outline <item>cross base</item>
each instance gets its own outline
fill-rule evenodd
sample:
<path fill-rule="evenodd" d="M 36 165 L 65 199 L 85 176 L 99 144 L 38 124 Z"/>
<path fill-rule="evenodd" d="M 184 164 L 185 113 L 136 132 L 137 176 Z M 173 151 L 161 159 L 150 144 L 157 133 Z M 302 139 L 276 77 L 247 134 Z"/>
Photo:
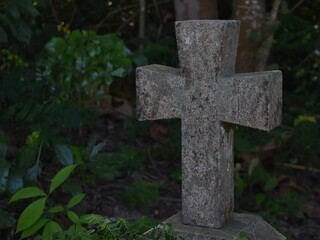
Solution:
<path fill-rule="evenodd" d="M 176 236 L 178 236 L 186 240 L 236 240 L 240 239 L 247 240 L 271 240 L 285 240 L 286 238 L 265 221 L 261 217 L 253 215 L 247 214 L 242 214 L 234 213 L 233 219 L 225 226 L 219 229 L 202 227 L 181 224 L 181 213 L 178 213 L 166 220 L 165 222 L 171 225 Z"/>

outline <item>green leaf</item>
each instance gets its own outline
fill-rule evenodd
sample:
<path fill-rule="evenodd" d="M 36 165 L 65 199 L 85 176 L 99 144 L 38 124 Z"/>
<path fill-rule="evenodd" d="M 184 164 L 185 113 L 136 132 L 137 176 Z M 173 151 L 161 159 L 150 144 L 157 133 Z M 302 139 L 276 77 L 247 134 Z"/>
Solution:
<path fill-rule="evenodd" d="M 37 222 L 27 229 L 23 231 L 21 235 L 21 239 L 22 239 L 32 236 L 34 234 L 45 225 L 48 221 L 48 220 L 44 218 L 40 218 Z"/>
<path fill-rule="evenodd" d="M 18 220 L 17 228 L 16 231 L 17 233 L 21 231 L 25 230 L 32 226 L 41 216 L 43 213 L 45 205 L 46 199 L 47 198 L 42 198 L 38 200 L 37 200 L 32 203 L 23 211 Z"/>
<path fill-rule="evenodd" d="M 57 53 L 61 53 L 61 52 L 65 51 L 66 45 L 65 41 L 61 38 L 53 38 L 50 40 L 51 41 L 47 43 L 45 47 L 49 53 L 53 54 Z"/>
<path fill-rule="evenodd" d="M 67 231 L 67 234 L 70 236 L 81 236 L 81 240 L 91 240 L 93 239 L 93 235 L 92 237 L 91 232 L 86 229 L 79 224 L 72 224 Z"/>
<path fill-rule="evenodd" d="M 61 186 L 61 190 L 66 193 L 68 193 L 74 195 L 79 194 L 83 192 L 81 182 L 78 181 L 80 180 L 67 179 Z"/>
<path fill-rule="evenodd" d="M 99 152 L 104 147 L 106 143 L 105 141 L 102 142 L 96 145 L 94 145 L 90 154 L 90 160 L 96 156 Z"/>
<path fill-rule="evenodd" d="M 1 157 L 0 158 L 0 193 L 1 193 L 5 192 L 7 188 L 6 189 L 7 184 L 7 180 L 9 173 L 10 165 L 5 158 Z"/>
<path fill-rule="evenodd" d="M 10 22 L 10 29 L 13 35 L 20 41 L 28 43 L 29 40 L 32 34 L 31 28 L 30 27 L 23 19 L 19 18 L 14 21 Z"/>
<path fill-rule="evenodd" d="M 249 177 L 251 177 L 252 174 L 255 168 L 258 166 L 259 162 L 259 158 L 255 158 L 252 160 L 251 161 L 249 165 L 248 172 Z"/>
<path fill-rule="evenodd" d="M 17 19 L 20 17 L 20 13 L 19 10 L 15 4 L 11 4 L 8 9 L 8 10 L 10 14 L 13 18 Z"/>
<path fill-rule="evenodd" d="M 4 210 L 3 211 L 0 207 L 0 230 L 3 229 L 15 227 L 14 226 L 16 222 L 16 219 L 8 212 Z"/>
<path fill-rule="evenodd" d="M 62 165 L 69 165 L 73 164 L 73 155 L 71 150 L 67 145 L 61 144 L 57 144 L 59 145 L 55 145 L 55 147 L 54 147 L 56 155 L 59 161 Z"/>
<path fill-rule="evenodd" d="M 32 17 L 38 16 L 39 14 L 38 10 L 35 8 L 30 0 L 25 0 L 23 1 L 18 1 L 19 5 L 19 7 L 23 10 L 24 10 L 25 13 Z"/>
<path fill-rule="evenodd" d="M 32 168 L 27 169 L 25 176 L 25 180 L 28 181 L 36 181 L 37 177 L 41 172 L 41 166 L 40 166 L 37 164 L 36 164 L 31 167 Z"/>
<path fill-rule="evenodd" d="M 40 135 L 40 131 L 33 131 L 32 133 L 27 136 L 26 143 L 28 145 L 37 145 L 39 143 Z"/>
<path fill-rule="evenodd" d="M 7 35 L 5 31 L 4 31 L 2 27 L 0 27 L 0 43 L 6 43 L 8 39 L 7 40 Z"/>
<path fill-rule="evenodd" d="M 30 168 L 35 161 L 37 157 L 38 153 L 38 146 L 36 145 L 26 145 L 21 149 L 20 149 L 16 156 L 17 166 L 22 169 L 29 168 Z"/>
<path fill-rule="evenodd" d="M 140 53 L 137 53 L 133 55 L 133 59 L 134 63 L 138 66 L 142 66 L 147 64 L 148 63 L 147 59 L 144 55 Z"/>
<path fill-rule="evenodd" d="M 265 185 L 264 188 L 265 191 L 270 191 L 274 189 L 276 187 L 277 187 L 279 182 L 277 178 L 271 177 L 273 178 L 268 179 L 268 180 Z"/>
<path fill-rule="evenodd" d="M 63 212 L 65 209 L 63 206 L 59 205 L 57 206 L 56 206 L 48 210 L 50 211 L 47 212 L 52 213 L 56 213 Z"/>
<path fill-rule="evenodd" d="M 82 149 L 78 148 L 80 147 L 72 146 L 71 149 L 74 159 L 74 163 L 77 164 L 81 163 L 84 157 L 83 156 Z"/>
<path fill-rule="evenodd" d="M 59 186 L 67 179 L 72 172 L 77 166 L 78 165 L 71 165 L 66 167 L 65 167 L 58 172 L 53 178 L 51 183 L 50 186 L 49 194 L 50 194 Z"/>
<path fill-rule="evenodd" d="M 246 187 L 246 183 L 243 179 L 239 178 L 235 179 L 235 191 L 236 195 L 241 196 L 243 192 Z"/>
<path fill-rule="evenodd" d="M 125 69 L 123 68 L 119 68 L 117 69 L 113 71 L 112 71 L 111 75 L 114 76 L 119 77 L 123 77 L 125 74 Z"/>
<path fill-rule="evenodd" d="M 21 169 L 15 168 L 11 168 L 9 174 L 7 182 L 7 190 L 12 193 L 14 193 L 23 187 L 24 183 L 23 178 L 24 171 Z"/>
<path fill-rule="evenodd" d="M 45 226 L 43 232 L 43 237 L 46 239 L 51 239 L 52 235 L 55 233 L 59 233 L 63 232 L 63 230 L 59 224 L 57 222 L 53 221 L 49 221 Z"/>
<path fill-rule="evenodd" d="M 67 213 L 67 215 L 71 221 L 75 223 L 79 223 L 79 217 L 75 212 L 68 210 Z"/>
<path fill-rule="evenodd" d="M 46 196 L 45 192 L 43 190 L 36 187 L 27 187 L 20 190 L 13 195 L 10 200 L 9 203 L 11 203 L 18 200 L 34 197 L 41 196 Z"/>
<path fill-rule="evenodd" d="M 262 193 L 260 193 L 255 196 L 255 201 L 257 205 L 261 205 L 266 199 L 266 194 Z"/>
<path fill-rule="evenodd" d="M 239 234 L 239 238 L 241 239 L 245 239 L 243 240 L 247 239 L 248 235 L 248 233 L 243 231 L 242 230 Z"/>
<path fill-rule="evenodd" d="M 102 222 L 106 221 L 106 218 L 100 215 L 96 214 L 88 214 L 80 216 L 80 222 L 84 224 L 98 225 L 99 224 Z"/>
<path fill-rule="evenodd" d="M 67 207 L 69 209 L 73 207 L 82 201 L 85 196 L 85 194 L 79 194 L 77 195 L 76 195 L 68 202 Z"/>

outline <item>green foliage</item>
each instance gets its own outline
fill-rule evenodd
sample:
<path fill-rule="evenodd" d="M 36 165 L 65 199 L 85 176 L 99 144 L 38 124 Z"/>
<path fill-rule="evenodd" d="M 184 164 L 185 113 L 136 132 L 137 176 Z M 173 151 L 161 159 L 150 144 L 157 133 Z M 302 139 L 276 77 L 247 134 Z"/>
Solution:
<path fill-rule="evenodd" d="M 109 34 L 100 36 L 92 31 L 84 31 L 75 30 L 68 34 L 63 38 L 52 38 L 46 45 L 47 57 L 42 59 L 38 65 L 37 80 L 46 80 L 53 84 L 54 91 L 59 93 L 62 97 L 81 100 L 82 97 L 101 97 L 108 94 L 107 90 L 113 81 L 115 77 L 123 77 L 129 73 L 132 69 L 131 53 L 121 40 L 113 34 Z"/>
<path fill-rule="evenodd" d="M 245 240 L 248 239 L 248 233 L 243 231 L 242 230 L 239 234 L 238 240 L 239 239 Z"/>
<path fill-rule="evenodd" d="M 10 214 L 10 212 L 0 209 L 0 231 L 4 230 L 5 229 L 9 229 L 14 227 L 16 223 L 16 219 Z"/>
<path fill-rule="evenodd" d="M 125 119 L 126 131 L 135 147 L 123 147 L 114 152 L 103 153 L 105 143 L 90 143 L 88 148 L 84 148 L 87 128 L 98 111 L 86 106 L 101 102 L 113 94 L 110 84 L 117 83 L 116 78 L 127 77 L 123 85 L 134 87 L 134 77 L 130 75 L 132 64 L 143 65 L 148 62 L 174 66 L 178 66 L 174 35 L 173 18 L 167 22 L 173 12 L 172 1 L 155 1 L 146 5 L 146 37 L 137 40 L 138 13 L 138 1 L 113 1 L 111 6 L 104 1 L 63 1 L 51 4 L 46 0 L 34 1 L 5 0 L 0 3 L 0 73 L 2 77 L 0 87 L 0 196 L 2 203 L 16 192 L 12 206 L 0 206 L 0 238 L 7 239 L 1 233 L 16 224 L 15 213 L 19 207 L 15 201 L 39 201 L 35 206 L 41 210 L 45 198 L 45 208 L 39 218 L 35 215 L 29 228 L 20 231 L 22 239 L 33 235 L 37 239 L 103 239 L 101 235 L 112 229 L 108 236 L 124 236 L 137 239 L 128 229 L 134 223 L 102 218 L 88 229 L 86 220 L 71 209 L 84 198 L 81 183 L 95 187 L 97 177 L 108 181 L 131 175 L 146 163 L 147 152 L 136 150 L 136 142 L 146 138 L 150 124 L 145 122 L 137 124 L 135 116 L 130 119 Z M 274 45 L 270 57 L 270 68 L 282 69 L 284 78 L 285 99 L 283 122 L 284 126 L 276 132 L 266 133 L 241 128 L 236 131 L 235 144 L 236 154 L 247 153 L 257 156 L 247 165 L 243 163 L 236 163 L 235 196 L 243 208 L 253 209 L 267 217 L 302 217 L 299 208 L 304 199 L 295 191 L 283 191 L 277 175 L 269 165 L 286 162 L 319 167 L 319 122 L 320 118 L 319 79 L 319 1 L 308 0 L 294 11 L 290 10 L 295 1 L 283 0 L 278 20 L 266 22 L 266 31 L 275 33 Z M 165 125 L 169 130 L 167 136 L 148 147 L 149 153 L 154 157 L 172 161 L 180 158 L 180 122 L 168 121 Z M 160 185 L 137 181 L 125 189 L 123 200 L 130 206 L 144 208 L 149 202 L 158 198 Z M 57 164 L 67 166 L 78 164 L 77 179 L 70 179 L 68 171 L 63 173 L 50 184 L 51 194 L 33 186 L 37 181 L 43 182 L 48 170 Z M 265 154 L 261 149 L 273 140 L 281 147 L 265 168 L 260 161 L 260 155 Z M 52 199 L 58 189 L 65 193 L 72 193 L 72 198 L 64 205 L 56 205 Z M 169 177 L 174 181 L 180 182 L 182 172 L 176 168 Z M 249 35 L 252 42 L 260 42 L 265 37 L 252 31 Z M 65 229 L 59 220 L 60 214 L 70 221 L 71 228 Z M 126 45 L 135 50 L 142 42 L 144 46 L 143 54 L 130 52 Z M 295 123 L 296 118 L 310 114 L 315 119 Z M 19 221 L 19 226 L 25 226 L 23 219 Z M 135 99 L 131 91 L 127 98 Z M 112 33 L 117 33 L 126 44 Z"/>
<path fill-rule="evenodd" d="M 242 173 L 243 170 L 240 164 L 237 164 L 235 169 L 236 173 L 235 186 L 235 195 L 238 202 L 241 202 L 248 207 L 253 208 L 262 216 L 269 219 L 275 216 L 279 218 L 292 217 L 302 217 L 301 207 L 304 202 L 304 198 L 298 193 L 289 189 L 285 191 L 278 191 L 279 185 L 279 180 L 264 169 L 258 159 L 251 160 L 251 162 L 246 173 Z M 255 195 L 250 195 L 246 194 L 246 190 L 255 188 Z"/>
<path fill-rule="evenodd" d="M 30 187 L 24 188 L 15 193 L 10 199 L 10 203 L 23 200 L 28 198 L 41 197 L 41 198 L 34 201 L 26 207 L 19 217 L 16 229 L 16 233 L 22 232 L 21 239 L 26 238 L 34 234 L 44 227 L 43 234 L 44 237 L 48 237 L 57 232 L 62 232 L 62 229 L 59 224 L 52 220 L 51 221 L 50 215 L 45 215 L 45 207 L 48 201 L 48 196 L 59 187 L 70 175 L 77 166 L 78 165 L 70 165 L 60 170 L 53 178 L 50 184 L 49 188 L 49 192 L 46 194 L 42 189 L 35 187 Z M 49 209 L 48 213 L 55 214 L 64 211 L 69 218 L 73 222 L 77 222 L 77 215 L 73 212 L 70 209 L 79 203 L 85 196 L 81 194 L 75 196 L 69 201 L 65 207 L 56 206 L 50 209 Z"/>
<path fill-rule="evenodd" d="M 130 186 L 126 187 L 125 192 L 121 195 L 121 199 L 131 208 L 139 207 L 145 210 L 149 201 L 153 201 L 158 199 L 159 197 L 159 188 L 163 185 L 160 181 L 160 183 L 149 183 L 145 181 L 141 180 L 135 180 Z"/>
<path fill-rule="evenodd" d="M 84 164 L 92 174 L 100 178 L 108 180 L 112 180 L 120 176 L 125 173 L 130 173 L 137 169 L 141 167 L 142 163 L 146 160 L 147 156 L 145 152 L 136 150 L 129 147 L 123 147 L 116 152 L 104 153 L 97 154 L 97 149 L 100 145 L 96 145 L 92 150 L 90 157 L 90 161 Z"/>
<path fill-rule="evenodd" d="M 298 124 L 295 128 L 295 129 L 291 145 L 293 149 L 297 150 L 295 151 L 303 152 L 304 154 L 308 153 L 312 155 L 315 155 L 319 150 L 319 142 L 320 144 L 319 137 L 320 137 L 319 132 L 319 126 L 315 123 L 308 121 L 303 121 Z"/>
<path fill-rule="evenodd" d="M 56 144 L 54 147 L 55 152 L 57 156 L 59 162 L 63 165 L 69 165 L 73 164 L 74 160 L 73 159 L 73 154 L 71 150 L 67 145 L 63 144 Z"/>
<path fill-rule="evenodd" d="M 10 199 L 10 203 L 30 198 L 41 197 L 30 204 L 26 207 L 19 217 L 16 229 L 16 233 L 21 233 L 20 239 L 24 239 L 35 235 L 35 239 L 77 239 L 81 240 L 86 239 L 130 239 L 160 239 L 162 236 L 166 239 L 177 239 L 168 225 L 164 224 L 155 227 L 148 219 L 144 218 L 134 222 L 119 218 L 117 219 L 109 219 L 96 214 L 84 215 L 80 216 L 70 209 L 79 204 L 84 198 L 86 194 L 78 194 L 72 197 L 64 206 L 56 205 L 45 210 L 45 207 L 49 202 L 48 196 L 59 187 L 70 175 L 78 165 L 70 165 L 60 170 L 53 178 L 50 185 L 48 195 L 42 189 L 35 187 L 30 187 L 24 188 L 14 194 Z M 55 214 L 60 214 L 64 213 L 71 223 L 70 227 L 66 231 L 54 218 Z M 6 222 L 2 221 L 3 226 L 11 226 L 15 223 L 11 216 Z M 6 212 L 0 212 L 1 216 L 5 216 Z M 150 230 L 147 235 L 142 235 L 148 230 Z M 42 228 L 42 234 L 39 233 Z"/>
<path fill-rule="evenodd" d="M 16 0 L 11 1 L 3 1 L 0 6 L 0 21 L 1 25 L 0 30 L 0 44 L 6 42 L 9 40 L 16 39 L 22 42 L 29 42 L 32 35 L 31 21 L 30 20 L 39 15 L 39 11 L 37 9 L 33 4 L 31 0 L 26 0 L 22 1 Z"/>
<path fill-rule="evenodd" d="M 85 220 L 88 224 L 88 231 L 90 234 L 90 239 L 104 240 L 111 239 L 126 239 L 131 240 L 135 239 L 140 240 L 154 240 L 158 239 L 175 240 L 180 238 L 175 236 L 172 231 L 171 227 L 167 224 L 161 224 L 156 226 L 154 222 L 147 218 L 142 218 L 137 221 L 130 221 L 120 218 L 111 218 L 113 219 L 103 218 L 102 216 L 91 214 L 84 217 Z"/>
<path fill-rule="evenodd" d="M 49 194 L 50 194 L 66 180 L 72 172 L 77 166 L 78 165 L 71 165 L 66 167 L 61 170 L 54 176 L 50 185 Z"/>
<path fill-rule="evenodd" d="M 0 71 L 8 68 L 15 67 L 25 67 L 29 66 L 27 64 L 20 56 L 8 49 L 2 49 L 0 52 Z"/>

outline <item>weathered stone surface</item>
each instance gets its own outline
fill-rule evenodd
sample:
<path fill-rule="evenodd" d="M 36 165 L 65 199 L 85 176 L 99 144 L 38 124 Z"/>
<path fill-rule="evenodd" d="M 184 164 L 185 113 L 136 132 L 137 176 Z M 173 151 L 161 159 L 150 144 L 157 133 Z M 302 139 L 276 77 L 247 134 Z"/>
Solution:
<path fill-rule="evenodd" d="M 146 66 L 137 68 L 137 113 L 140 120 L 151 120 L 165 118 L 181 118 L 182 124 L 182 220 L 184 224 L 218 228 L 224 226 L 232 217 L 234 205 L 233 188 L 233 123 L 265 130 L 270 130 L 280 124 L 281 118 L 282 84 L 281 71 L 276 71 L 257 73 L 235 74 L 234 70 L 239 29 L 239 21 L 206 21 L 185 21 L 176 23 L 176 31 L 180 64 L 181 70 L 157 65 Z"/>
<path fill-rule="evenodd" d="M 181 214 L 179 213 L 165 221 L 172 226 L 175 235 L 187 240 L 237 240 L 241 239 L 252 240 L 282 240 L 287 239 L 277 231 L 265 221 L 261 217 L 253 215 L 245 214 L 237 214 L 235 213 L 233 218 L 228 224 L 223 227 L 219 229 L 202 227 L 196 226 L 185 225 L 181 223 Z M 246 237 L 241 237 L 241 235 Z"/>
<path fill-rule="evenodd" d="M 140 120 L 153 120 L 163 118 L 176 118 L 181 116 L 182 105 L 184 96 L 183 87 L 183 79 L 181 75 L 181 70 L 169 67 L 158 65 L 149 65 L 142 68 L 137 68 L 136 75 L 139 82 L 136 89 L 137 93 L 137 114 Z"/>
<path fill-rule="evenodd" d="M 219 93 L 218 97 L 219 108 L 218 112 L 219 116 L 219 120 L 244 126 L 246 126 L 263 130 L 270 130 L 280 125 L 281 121 L 282 95 L 282 75 L 280 71 L 270 71 L 268 72 L 243 73 L 225 77 L 219 78 Z"/>

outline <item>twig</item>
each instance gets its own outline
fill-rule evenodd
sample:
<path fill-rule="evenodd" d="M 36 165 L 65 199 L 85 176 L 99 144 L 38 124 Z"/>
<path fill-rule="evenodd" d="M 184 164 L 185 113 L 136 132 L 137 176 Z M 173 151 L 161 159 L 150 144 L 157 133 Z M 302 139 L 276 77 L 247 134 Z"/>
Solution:
<path fill-rule="evenodd" d="M 53 5 L 51 0 L 49 2 L 49 3 L 54 17 L 57 23 L 58 21 L 59 23 L 59 19 L 55 8 L 54 5 Z"/>
<path fill-rule="evenodd" d="M 76 3 L 75 5 L 74 1 L 72 1 L 73 5 L 73 11 L 69 21 L 70 27 L 72 25 L 73 21 L 78 9 Z"/>
<path fill-rule="evenodd" d="M 139 18 L 139 37 L 141 41 L 145 36 L 145 12 L 146 4 L 145 0 L 140 0 Z M 144 48 L 144 46 L 141 42 L 139 45 L 139 51 L 142 52 Z"/>
<path fill-rule="evenodd" d="M 121 31 L 127 24 L 129 22 L 134 18 L 137 16 L 138 12 L 135 13 L 131 15 L 133 16 L 130 16 L 127 20 L 123 22 L 119 28 L 117 29 L 116 34 L 119 35 Z"/>
<path fill-rule="evenodd" d="M 113 15 L 119 13 L 117 12 L 121 12 L 132 8 L 136 8 L 137 6 L 137 4 L 134 4 L 127 6 L 113 11 L 107 14 L 94 28 L 97 32 L 99 29 L 104 23 L 107 19 Z"/>
<path fill-rule="evenodd" d="M 275 21 L 277 18 L 277 16 L 281 2 L 281 0 L 275 0 L 272 7 L 270 18 L 271 21 Z"/>
<path fill-rule="evenodd" d="M 280 166 L 294 169 L 298 170 L 307 171 L 315 173 L 320 173 L 320 169 L 309 167 L 307 167 L 299 165 L 292 164 L 286 163 L 276 163 L 276 165 Z"/>
<path fill-rule="evenodd" d="M 292 12 L 300 6 L 305 0 L 301 0 L 298 2 L 290 9 L 289 10 L 290 14 Z"/>
<path fill-rule="evenodd" d="M 304 63 L 305 63 L 313 56 L 314 52 L 312 52 L 308 54 L 299 64 L 297 68 L 298 68 L 298 69 L 302 67 Z"/>
<path fill-rule="evenodd" d="M 263 44 L 260 48 L 257 54 L 261 60 L 257 62 L 256 69 L 257 71 L 261 71 L 265 69 L 269 57 L 272 44 L 274 38 L 274 34 L 272 31 Z M 277 16 L 281 2 L 281 0 L 274 0 L 270 16 L 270 21 L 275 21 L 277 18 Z"/>
<path fill-rule="evenodd" d="M 158 168 L 155 163 L 151 154 L 151 152 L 149 148 L 147 151 L 148 157 L 152 165 L 156 171 L 160 176 L 164 177 L 164 176 Z"/>
<path fill-rule="evenodd" d="M 112 11 L 105 16 L 100 22 L 93 27 L 94 28 L 97 32 L 104 23 L 107 19 L 113 15 L 126 10 L 133 8 L 137 8 L 138 4 L 131 4 L 131 5 Z M 163 1 L 158 1 L 158 4 L 164 4 L 170 2 L 170 0 L 161 0 Z M 147 3 L 146 8 L 147 9 L 151 7 L 152 7 L 152 5 Z"/>
<path fill-rule="evenodd" d="M 153 0 L 153 4 L 155 9 L 156 14 L 160 21 L 162 22 L 161 13 L 160 15 L 159 7 L 157 1 L 158 0 Z"/>

